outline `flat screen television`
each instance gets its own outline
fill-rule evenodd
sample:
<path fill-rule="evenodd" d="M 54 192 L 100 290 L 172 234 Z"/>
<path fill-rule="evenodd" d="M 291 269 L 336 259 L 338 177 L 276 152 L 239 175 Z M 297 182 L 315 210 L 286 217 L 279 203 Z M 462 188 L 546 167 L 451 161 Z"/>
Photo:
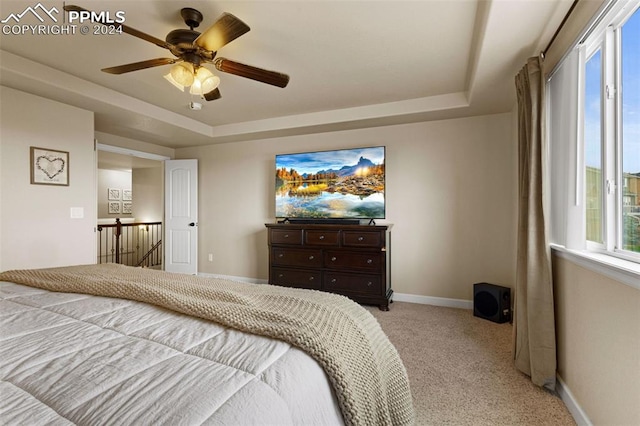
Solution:
<path fill-rule="evenodd" d="M 275 218 L 296 219 L 385 219 L 385 146 L 377 147 L 359 148 L 275 155 Z"/>

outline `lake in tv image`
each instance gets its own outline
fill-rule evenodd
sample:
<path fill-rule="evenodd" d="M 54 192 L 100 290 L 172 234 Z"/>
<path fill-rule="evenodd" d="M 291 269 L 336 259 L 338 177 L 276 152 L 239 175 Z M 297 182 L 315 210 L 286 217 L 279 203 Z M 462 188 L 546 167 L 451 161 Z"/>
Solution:
<path fill-rule="evenodd" d="M 276 155 L 276 217 L 291 218 L 347 218 L 378 219 L 385 218 L 385 147 L 371 147 L 340 150 Z"/>

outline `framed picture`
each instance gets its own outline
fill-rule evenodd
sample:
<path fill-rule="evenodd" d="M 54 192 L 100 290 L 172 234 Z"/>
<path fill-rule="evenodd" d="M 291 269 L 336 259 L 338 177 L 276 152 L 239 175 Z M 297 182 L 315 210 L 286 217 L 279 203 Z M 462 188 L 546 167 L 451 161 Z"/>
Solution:
<path fill-rule="evenodd" d="M 125 214 L 132 214 L 132 202 L 130 201 L 123 201 L 122 206 L 122 213 Z"/>
<path fill-rule="evenodd" d="M 121 196 L 121 190 L 116 188 L 108 188 L 108 200 L 120 200 Z"/>
<path fill-rule="evenodd" d="M 30 158 L 31 184 L 57 185 L 64 186 L 69 186 L 69 152 L 36 147 L 31 146 L 30 149 Z"/>
<path fill-rule="evenodd" d="M 109 201 L 108 204 L 108 213 L 111 214 L 120 214 L 121 212 L 121 203 L 118 201 Z"/>
<path fill-rule="evenodd" d="M 132 190 L 128 189 L 123 189 L 122 192 L 122 200 L 125 201 L 131 201 L 132 199 Z"/>

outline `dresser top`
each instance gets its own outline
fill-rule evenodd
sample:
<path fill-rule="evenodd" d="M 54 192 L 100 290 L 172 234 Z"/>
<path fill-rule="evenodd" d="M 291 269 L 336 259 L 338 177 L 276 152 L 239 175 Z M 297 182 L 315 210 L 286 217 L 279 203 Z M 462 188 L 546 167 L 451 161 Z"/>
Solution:
<path fill-rule="evenodd" d="M 320 229 L 351 230 L 363 231 L 370 230 L 380 231 L 383 230 L 387 230 L 391 228 L 393 224 L 375 225 L 370 225 L 366 224 L 360 225 L 338 224 L 325 224 L 303 223 L 265 223 L 266 228 L 307 229 Z"/>

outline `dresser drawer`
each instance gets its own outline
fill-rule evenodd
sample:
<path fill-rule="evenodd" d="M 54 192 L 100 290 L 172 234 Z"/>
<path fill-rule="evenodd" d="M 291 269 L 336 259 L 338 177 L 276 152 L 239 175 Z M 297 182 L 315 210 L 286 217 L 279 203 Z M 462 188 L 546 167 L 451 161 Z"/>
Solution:
<path fill-rule="evenodd" d="M 384 258 L 382 253 L 372 252 L 354 252 L 331 250 L 325 251 L 324 260 L 324 264 L 326 268 L 334 269 L 357 270 L 376 272 L 380 272 L 384 263 Z"/>
<path fill-rule="evenodd" d="M 272 229 L 270 232 L 270 240 L 271 244 L 279 244 L 298 245 L 302 245 L 302 230 L 287 230 Z"/>
<path fill-rule="evenodd" d="M 312 289 L 321 290 L 321 275 L 320 271 L 280 268 L 274 267 L 271 271 L 271 283 L 277 285 L 289 287 Z"/>
<path fill-rule="evenodd" d="M 322 250 L 306 249 L 298 249 L 278 247 L 274 247 L 272 250 L 272 264 L 282 266 L 316 267 L 322 267 Z"/>
<path fill-rule="evenodd" d="M 339 231 L 325 230 L 305 230 L 304 235 L 304 241 L 306 245 L 333 246 L 337 247 L 339 244 Z"/>
<path fill-rule="evenodd" d="M 343 246 L 348 247 L 384 247 L 383 235 L 381 232 L 351 231 L 344 231 L 342 234 L 342 240 Z"/>
<path fill-rule="evenodd" d="M 382 283 L 379 275 L 351 274 L 332 272 L 326 272 L 323 284 L 323 289 L 327 291 L 343 293 L 358 293 L 363 294 L 378 295 L 382 294 Z"/>
<path fill-rule="evenodd" d="M 378 305 L 381 310 L 387 310 L 392 296 L 390 266 L 390 225 L 360 225 L 355 223 L 313 223 L 313 221 L 298 221 L 292 220 L 284 223 L 266 224 L 269 247 L 269 283 L 280 286 L 325 291 L 344 295 L 359 303 Z"/>

